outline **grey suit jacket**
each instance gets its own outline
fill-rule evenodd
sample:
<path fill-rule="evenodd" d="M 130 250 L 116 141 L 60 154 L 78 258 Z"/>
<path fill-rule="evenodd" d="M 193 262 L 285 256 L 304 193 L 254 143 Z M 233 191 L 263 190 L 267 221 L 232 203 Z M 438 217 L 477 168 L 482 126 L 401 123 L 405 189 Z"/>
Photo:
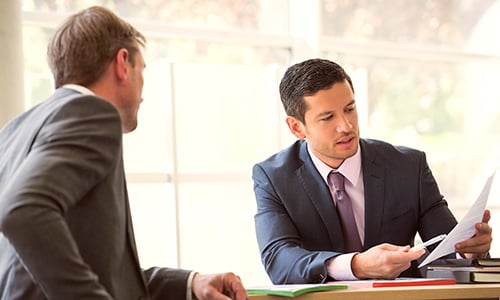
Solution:
<path fill-rule="evenodd" d="M 122 134 L 120 117 L 116 109 L 109 102 L 94 96 L 82 95 L 72 90 L 62 88 L 57 90 L 52 97 L 14 119 L 4 127 L 0 134 L 0 300 L 68 299 L 185 299 L 189 272 L 184 270 L 152 268 L 143 272 L 139 265 L 132 226 L 122 158 Z"/>
<path fill-rule="evenodd" d="M 256 234 L 263 264 L 272 282 L 276 284 L 295 283 L 315 283 L 330 280 L 325 269 L 325 261 L 338 255 L 344 253 L 344 244 L 339 221 L 328 187 L 313 164 L 304 141 L 297 141 L 288 148 L 255 165 L 253 169 L 254 188 L 257 204 L 257 212 L 255 216 Z M 425 153 L 405 147 L 396 147 L 381 141 L 361 139 L 360 144 L 362 151 L 362 166 L 365 194 L 365 232 L 364 249 L 383 243 L 389 243 L 397 245 L 413 245 L 416 232 L 425 240 L 442 233 L 447 233 L 455 226 L 456 220 L 448 208 L 446 202 L 440 192 L 426 161 Z M 400 276 L 420 276 L 415 261 L 409 269 Z"/>

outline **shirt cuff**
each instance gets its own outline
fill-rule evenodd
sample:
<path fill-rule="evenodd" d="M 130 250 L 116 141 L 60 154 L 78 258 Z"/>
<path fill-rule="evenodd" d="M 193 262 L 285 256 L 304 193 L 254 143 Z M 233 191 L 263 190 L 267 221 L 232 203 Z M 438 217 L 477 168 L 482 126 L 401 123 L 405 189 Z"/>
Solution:
<path fill-rule="evenodd" d="M 186 300 L 193 300 L 192 294 L 193 296 L 192 287 L 192 283 L 194 276 L 198 273 L 194 271 L 192 271 L 189 275 L 187 282 L 187 289 Z"/>
<path fill-rule="evenodd" d="M 358 252 L 353 252 L 355 253 L 350 253 L 339 255 L 326 261 L 327 274 L 335 280 L 357 280 L 352 271 L 351 264 L 352 259 L 354 255 L 358 254 Z"/>

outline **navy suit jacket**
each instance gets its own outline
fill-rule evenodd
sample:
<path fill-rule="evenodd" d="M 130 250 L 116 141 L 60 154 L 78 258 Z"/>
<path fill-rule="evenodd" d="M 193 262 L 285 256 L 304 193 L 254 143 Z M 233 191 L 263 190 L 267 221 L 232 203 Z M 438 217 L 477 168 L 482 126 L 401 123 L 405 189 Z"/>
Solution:
<path fill-rule="evenodd" d="M 254 188 L 257 204 L 257 212 L 255 216 L 256 234 L 263 264 L 272 282 L 276 284 L 295 283 L 315 283 L 329 280 L 324 261 L 344 253 L 344 243 L 338 216 L 328 187 L 315 167 L 309 155 L 306 142 L 300 139 L 288 148 L 255 165 L 253 169 Z M 414 149 L 398 146 L 375 140 L 361 139 L 362 166 L 365 194 L 365 229 L 364 250 L 383 243 L 389 243 L 397 245 L 414 245 L 414 239 L 418 231 L 423 241 L 440 234 L 449 232 L 457 223 L 439 189 L 427 163 L 425 153 Z M 415 260 L 410 268 L 400 275 L 417 277 L 421 275 Z"/>
<path fill-rule="evenodd" d="M 52 97 L 14 119 L 0 131 L 0 300 L 85 299 L 113 299 L 128 300 L 151 299 L 174 300 L 186 298 L 189 271 L 169 268 L 153 268 L 143 271 L 140 267 L 135 243 L 122 159 L 122 131 L 119 113 L 109 102 L 94 96 L 81 94 L 69 89 L 62 88 L 55 91 Z"/>

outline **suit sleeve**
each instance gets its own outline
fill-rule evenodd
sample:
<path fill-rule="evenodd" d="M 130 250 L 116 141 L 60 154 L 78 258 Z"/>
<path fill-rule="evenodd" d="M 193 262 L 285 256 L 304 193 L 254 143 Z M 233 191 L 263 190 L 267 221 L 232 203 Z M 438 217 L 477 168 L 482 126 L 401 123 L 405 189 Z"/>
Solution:
<path fill-rule="evenodd" d="M 421 213 L 418 230 L 423 240 L 427 240 L 437 235 L 444 233 L 449 233 L 457 223 L 457 221 L 448 207 L 447 202 L 441 194 L 436 181 L 432 173 L 426 160 L 426 156 L 422 152 L 420 164 L 420 182 L 419 187 Z M 430 250 L 434 249 L 437 245 L 431 246 Z M 439 223 L 435 221 L 439 219 Z"/>
<path fill-rule="evenodd" d="M 149 294 L 152 300 L 172 300 L 185 299 L 188 292 L 188 280 L 189 276 L 192 271 L 180 269 L 168 268 L 162 268 L 154 267 L 144 271 L 144 273 Z"/>
<path fill-rule="evenodd" d="M 65 220 L 64 216 L 69 207 L 75 206 L 89 190 L 99 182 L 116 162 L 121 146 L 121 123 L 118 113 L 114 107 L 107 102 L 92 96 L 84 96 L 70 101 L 60 107 L 49 116 L 40 130 L 24 160 L 2 193 L 2 203 L 0 209 L 1 230 L 13 246 L 28 271 L 49 299 L 111 299 L 111 297 L 99 282 L 97 277 L 83 260 Z"/>
<path fill-rule="evenodd" d="M 274 184 L 262 166 L 258 164 L 253 169 L 254 188 L 257 204 L 257 211 L 255 218 L 256 233 L 262 261 L 267 273 L 274 284 L 285 284 L 292 283 L 296 284 L 305 283 L 318 283 L 327 281 L 327 271 L 325 265 L 325 261 L 342 253 L 327 251 L 311 251 L 302 247 L 300 236 L 280 197 L 276 191 Z"/>

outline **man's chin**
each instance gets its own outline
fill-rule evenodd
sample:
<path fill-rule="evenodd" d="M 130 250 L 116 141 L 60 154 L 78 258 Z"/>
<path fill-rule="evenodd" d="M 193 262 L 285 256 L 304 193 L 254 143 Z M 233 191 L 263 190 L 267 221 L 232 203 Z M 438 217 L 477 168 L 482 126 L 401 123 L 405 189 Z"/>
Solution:
<path fill-rule="evenodd" d="M 129 133 L 133 131 L 137 128 L 137 120 L 135 123 L 131 124 L 123 124 L 122 126 L 122 130 L 123 134 Z"/>

